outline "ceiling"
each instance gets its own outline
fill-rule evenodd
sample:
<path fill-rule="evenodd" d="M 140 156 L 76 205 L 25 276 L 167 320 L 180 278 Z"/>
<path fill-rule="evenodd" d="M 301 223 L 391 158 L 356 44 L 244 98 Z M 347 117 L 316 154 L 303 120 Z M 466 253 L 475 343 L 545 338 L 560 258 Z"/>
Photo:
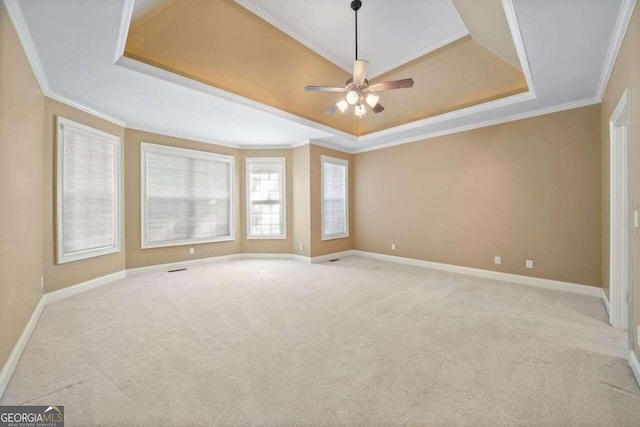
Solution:
<path fill-rule="evenodd" d="M 599 102 L 632 10 L 635 0 L 502 0 L 513 43 L 504 44 L 504 28 L 495 33 L 478 22 L 467 22 L 473 3 L 486 0 L 453 0 L 459 15 L 470 34 L 471 41 L 513 67 L 521 69 L 529 91 L 496 99 L 490 96 L 485 103 L 460 104 L 460 108 L 357 137 L 346 131 L 175 72 L 122 56 L 130 21 L 135 9 L 132 0 L 105 0 L 88 2 L 84 0 L 4 0 L 43 89 L 48 96 L 97 113 L 133 128 L 234 146 L 271 147 L 293 146 L 309 140 L 353 152 L 386 146 L 567 108 Z M 327 43 L 325 56 L 332 55 L 327 69 L 336 68 L 335 74 L 345 73 L 337 63 L 344 54 L 336 43 Z M 272 13 L 280 13 L 278 20 L 290 26 L 290 16 L 277 6 L 284 1 L 251 2 L 260 7 L 274 3 Z M 379 71 L 394 64 L 393 48 L 383 48 L 380 53 Z M 317 38 L 313 33 L 323 29 L 300 27 L 300 45 Z M 147 11 L 137 11 L 140 21 L 157 9 L 152 0 L 137 0 L 138 7 L 147 2 Z M 437 34 L 446 34 L 444 24 L 441 30 L 425 33 L 431 38 L 423 46 L 428 50 Z M 402 36 L 402 20 L 395 22 L 398 43 Z M 327 4 L 327 14 L 331 13 L 331 5 Z M 408 46 L 405 52 L 416 51 Z"/>
<path fill-rule="evenodd" d="M 359 19 L 359 57 L 371 61 L 369 77 L 373 78 L 469 34 L 463 21 L 450 0 L 405 0 L 401 2 L 384 0 L 365 0 L 358 14 Z M 341 0 L 305 1 L 277 0 L 234 0 L 238 3 L 349 73 L 353 71 L 353 62 L 355 58 L 354 23 L 354 14 L 349 5 L 350 1 Z"/>
<path fill-rule="evenodd" d="M 345 95 L 331 93 L 305 92 L 304 87 L 309 84 L 343 86 L 352 75 L 353 65 L 348 53 L 353 47 L 353 13 L 344 0 L 288 3 L 299 15 L 315 17 L 314 21 L 325 22 L 326 31 L 310 30 L 304 37 L 315 45 L 324 44 L 324 49 L 347 54 L 346 64 L 351 70 L 347 72 L 341 66 L 318 54 L 284 32 L 230 0 L 181 0 L 159 2 L 159 7 L 134 23 L 129 32 L 125 49 L 126 57 L 187 77 L 356 136 L 360 136 L 479 103 L 527 91 L 527 85 L 523 73 L 470 38 L 452 3 L 447 0 L 431 0 L 407 3 L 413 19 L 403 24 L 398 15 L 408 16 L 406 10 L 395 10 L 390 2 L 382 2 L 381 12 L 364 14 L 365 7 L 361 8 L 362 35 L 386 28 L 377 42 L 383 43 L 378 47 L 361 51 L 360 58 L 367 58 L 373 67 L 377 66 L 376 57 L 382 58 L 385 69 L 393 61 L 394 67 L 376 78 L 369 76 L 371 83 L 413 77 L 415 88 L 380 93 L 381 103 L 387 109 L 379 114 L 367 114 L 361 120 L 352 114 L 327 114 L 323 112 Z M 515 50 L 506 18 L 503 12 L 482 20 L 490 27 L 503 27 L 504 44 Z M 444 24 L 454 15 L 459 26 L 435 32 L 420 27 L 419 22 L 439 21 L 436 12 L 442 14 Z M 437 44 L 428 44 L 429 53 L 413 49 L 424 44 L 414 41 L 427 38 Z M 484 14 L 477 10 L 467 18 L 473 24 Z M 286 9 L 284 2 L 272 2 L 271 10 Z M 329 31 L 334 16 L 345 18 Z M 501 6 L 500 0 L 481 0 L 485 5 L 492 4 Z M 364 3 L 369 11 L 378 3 L 370 0 Z M 296 15 L 289 11 L 286 15 L 293 26 Z M 375 26 L 366 25 L 368 15 L 379 17 L 372 20 Z M 384 38 L 386 34 L 394 36 L 385 43 Z M 370 45 L 365 37 L 360 37 L 364 45 Z M 437 6 L 428 14 L 430 4 Z M 326 36 L 327 31 L 333 33 L 332 39 Z"/>

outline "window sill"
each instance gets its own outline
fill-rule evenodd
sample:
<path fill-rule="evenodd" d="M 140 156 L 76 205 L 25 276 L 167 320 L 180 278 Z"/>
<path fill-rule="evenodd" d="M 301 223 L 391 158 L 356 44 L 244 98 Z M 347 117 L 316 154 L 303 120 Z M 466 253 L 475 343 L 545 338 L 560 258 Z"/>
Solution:
<path fill-rule="evenodd" d="M 349 234 L 342 234 L 344 235 L 326 236 L 322 236 L 321 239 L 323 241 L 335 240 L 338 239 L 349 238 Z"/>
<path fill-rule="evenodd" d="M 185 246 L 201 244 L 214 243 L 224 242 L 235 241 L 235 237 L 231 236 L 219 238 L 214 239 L 202 240 L 185 240 L 172 242 L 150 243 L 141 243 L 141 249 L 151 249 L 168 247 Z"/>

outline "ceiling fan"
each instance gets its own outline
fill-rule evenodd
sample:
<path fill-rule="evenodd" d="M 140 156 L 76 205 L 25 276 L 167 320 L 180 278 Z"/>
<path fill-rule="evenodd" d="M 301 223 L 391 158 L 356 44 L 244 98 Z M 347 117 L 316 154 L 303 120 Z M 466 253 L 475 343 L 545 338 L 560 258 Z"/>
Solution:
<path fill-rule="evenodd" d="M 346 93 L 345 97 L 324 112 L 330 115 L 339 109 L 343 114 L 351 105 L 355 106 L 355 115 L 361 118 L 366 112 L 367 106 L 375 113 L 380 113 L 385 109 L 379 102 L 379 92 L 395 89 L 410 88 L 413 86 L 414 82 L 412 78 L 386 82 L 370 85 L 366 77 L 369 66 L 369 62 L 358 58 L 358 24 L 357 13 L 363 3 L 359 0 L 355 0 L 351 2 L 351 8 L 355 13 L 355 57 L 353 77 L 347 80 L 344 87 L 320 86 L 306 86 L 305 91 L 335 92 Z"/>

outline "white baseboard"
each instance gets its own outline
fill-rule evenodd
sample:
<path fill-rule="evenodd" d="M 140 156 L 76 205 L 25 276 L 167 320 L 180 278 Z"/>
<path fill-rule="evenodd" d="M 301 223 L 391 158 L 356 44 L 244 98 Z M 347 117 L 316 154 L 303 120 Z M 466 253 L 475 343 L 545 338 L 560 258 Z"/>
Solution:
<path fill-rule="evenodd" d="M 82 283 L 45 294 L 43 297 L 46 305 L 95 288 L 112 282 L 118 280 L 126 278 L 126 271 L 123 270 L 118 272 L 96 278 Z"/>
<path fill-rule="evenodd" d="M 295 255 L 288 253 L 240 253 L 242 259 L 294 259 Z"/>
<path fill-rule="evenodd" d="M 629 365 L 631 368 L 638 384 L 640 387 L 640 362 L 636 356 L 634 351 L 631 351 L 629 358 Z"/>
<path fill-rule="evenodd" d="M 287 253 L 240 253 L 236 254 L 226 255 L 176 262 L 128 269 L 126 271 L 127 276 L 151 272 L 166 271 L 172 269 L 186 268 L 190 266 L 226 261 L 244 259 L 294 259 L 309 262 L 309 258 L 304 256 Z"/>
<path fill-rule="evenodd" d="M 348 250 L 346 251 L 328 254 L 311 258 L 310 261 L 312 263 L 319 263 L 324 262 L 343 257 L 349 256 L 354 254 L 354 250 Z"/>
<path fill-rule="evenodd" d="M 610 304 L 604 289 L 601 288 L 601 298 L 605 307 L 607 314 L 609 317 L 609 319 L 611 315 L 610 310 Z"/>
<path fill-rule="evenodd" d="M 232 255 L 227 255 L 197 259 L 177 262 L 161 264 L 149 266 L 127 269 L 126 272 L 127 275 L 135 275 L 143 273 L 166 271 L 173 269 L 185 268 L 189 266 L 197 265 L 241 259 L 244 254 L 230 254 Z"/>
<path fill-rule="evenodd" d="M 46 304 L 44 296 L 42 296 L 39 301 L 31 316 L 8 358 L 0 371 L 0 398 L 1 398 L 17 365 L 20 358 L 39 319 L 45 304 Z"/>
<path fill-rule="evenodd" d="M 572 283 L 499 272 L 433 262 L 395 256 L 362 251 L 353 249 L 352 254 L 370 258 L 403 264 L 423 267 L 484 278 L 525 285 L 568 292 L 597 297 L 601 297 L 601 288 Z"/>

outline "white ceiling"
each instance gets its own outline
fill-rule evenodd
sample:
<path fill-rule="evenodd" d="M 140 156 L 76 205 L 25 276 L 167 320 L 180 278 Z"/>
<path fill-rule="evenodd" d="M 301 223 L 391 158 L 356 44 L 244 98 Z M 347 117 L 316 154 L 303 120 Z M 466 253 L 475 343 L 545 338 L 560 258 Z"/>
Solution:
<path fill-rule="evenodd" d="M 137 21 L 158 7 L 167 2 L 167 0 L 136 0 L 135 3 L 131 19 L 131 23 Z"/>
<path fill-rule="evenodd" d="M 358 14 L 359 58 L 370 61 L 370 79 L 469 34 L 467 29 L 451 0 L 405 0 L 401 1 L 375 0 L 365 0 Z M 234 0 L 240 4 L 348 72 L 352 72 L 355 58 L 355 34 L 354 13 L 350 7 L 350 1 L 342 0 L 302 1 L 280 0 Z"/>
<path fill-rule="evenodd" d="M 126 122 L 128 126 L 187 138 L 245 146 L 279 146 L 296 144 L 310 139 L 352 152 L 410 141 L 564 108 L 599 102 L 619 44 L 635 0 L 503 0 L 519 52 L 525 60 L 523 68 L 529 71 L 535 93 L 523 94 L 356 138 L 344 133 L 185 78 L 124 58 L 114 64 L 114 57 L 122 47 L 119 37 L 121 21 L 129 22 L 133 8 L 130 0 L 19 0 L 5 0 L 41 83 L 47 95 L 80 105 Z M 364 5 L 373 9 L 374 0 Z M 312 0 L 321 4 L 326 0 Z"/>

